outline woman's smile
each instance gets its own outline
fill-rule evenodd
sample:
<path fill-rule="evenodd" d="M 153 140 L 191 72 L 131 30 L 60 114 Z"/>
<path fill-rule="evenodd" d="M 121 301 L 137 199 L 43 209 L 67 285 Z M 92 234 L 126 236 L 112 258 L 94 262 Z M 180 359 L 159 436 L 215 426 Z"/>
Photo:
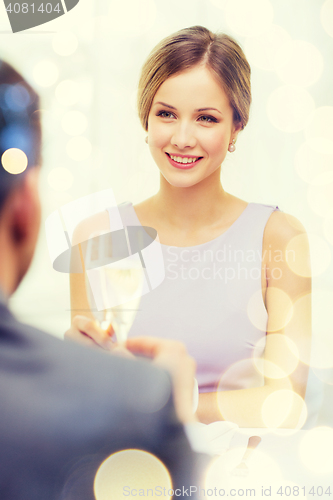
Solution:
<path fill-rule="evenodd" d="M 166 153 L 167 156 L 171 165 L 177 168 L 184 169 L 190 169 L 195 167 L 203 157 L 193 156 L 188 156 L 176 154 Z"/>

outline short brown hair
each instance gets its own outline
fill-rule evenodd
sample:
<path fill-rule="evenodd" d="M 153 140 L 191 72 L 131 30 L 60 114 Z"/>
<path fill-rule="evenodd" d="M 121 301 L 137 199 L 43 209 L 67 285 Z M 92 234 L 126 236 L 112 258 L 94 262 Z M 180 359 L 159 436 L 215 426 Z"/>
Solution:
<path fill-rule="evenodd" d="M 162 40 L 151 52 L 142 69 L 138 92 L 138 110 L 143 129 L 148 130 L 148 118 L 154 97 L 158 89 L 170 76 L 203 63 L 209 68 L 220 83 L 227 95 L 233 110 L 234 124 L 240 124 L 243 129 L 248 121 L 251 101 L 250 66 L 241 48 L 234 39 L 224 33 L 216 34 L 201 26 L 194 26 L 179 31 Z"/>
<path fill-rule="evenodd" d="M 6 171 L 3 167 L 1 160 L 2 156 L 7 149 L 14 148 L 19 148 L 26 154 L 28 161 L 28 165 L 27 169 L 37 166 L 41 164 L 41 129 L 39 103 L 39 98 L 37 94 L 19 73 L 10 65 L 0 59 L 0 212 L 3 207 L 5 201 L 15 186 L 19 184 L 24 177 L 26 171 L 18 175 L 14 175 Z"/>

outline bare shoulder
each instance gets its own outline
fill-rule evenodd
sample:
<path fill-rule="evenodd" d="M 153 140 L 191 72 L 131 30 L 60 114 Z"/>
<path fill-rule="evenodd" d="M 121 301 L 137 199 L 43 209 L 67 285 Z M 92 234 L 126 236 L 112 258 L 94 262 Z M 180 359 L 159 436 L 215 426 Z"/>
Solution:
<path fill-rule="evenodd" d="M 269 245 L 276 248 L 286 247 L 293 238 L 300 235 L 304 235 L 304 242 L 307 241 L 306 230 L 300 221 L 295 217 L 289 214 L 279 211 L 274 211 L 268 219 L 264 232 L 264 245 L 267 246 Z"/>
<path fill-rule="evenodd" d="M 109 232 L 110 228 L 109 216 L 106 210 L 95 214 L 79 222 L 75 229 L 73 233 L 72 241 L 72 245 L 80 243 L 87 240 L 91 237 L 93 233 L 98 233 Z"/>

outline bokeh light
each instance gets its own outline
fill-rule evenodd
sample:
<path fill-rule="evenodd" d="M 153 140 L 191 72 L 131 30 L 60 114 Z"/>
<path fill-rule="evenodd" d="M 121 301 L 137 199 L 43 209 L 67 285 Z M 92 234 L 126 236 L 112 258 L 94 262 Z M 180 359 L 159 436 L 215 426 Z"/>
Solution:
<path fill-rule="evenodd" d="M 293 305 L 293 315 L 290 321 L 285 327 L 284 334 L 290 338 L 294 342 L 297 347 L 297 355 L 302 362 L 308 365 L 310 364 L 311 342 L 311 319 L 312 297 L 312 293 L 306 293 L 295 301 Z"/>
<path fill-rule="evenodd" d="M 52 42 L 52 46 L 54 51 L 59 55 L 64 56 L 68 56 L 73 54 L 76 50 L 78 46 L 78 41 L 75 35 L 71 32 L 59 32 L 54 35 Z"/>
<path fill-rule="evenodd" d="M 259 372 L 261 372 L 263 376 L 264 376 L 271 379 L 281 379 L 287 377 L 286 373 L 281 367 L 274 363 L 266 359 L 262 358 L 254 358 L 255 365 Z"/>
<path fill-rule="evenodd" d="M 296 368 L 299 362 L 299 356 L 297 347 L 294 341 L 292 341 L 286 334 L 269 334 L 266 339 L 263 337 L 256 345 L 253 353 L 254 363 L 258 370 L 266 377 L 274 379 L 283 378 L 290 375 Z M 263 359 L 261 354 L 265 348 L 269 356 L 271 355 L 279 357 L 279 367 L 273 362 Z"/>
<path fill-rule="evenodd" d="M 52 169 L 48 176 L 48 182 L 51 188 L 57 191 L 66 191 L 72 187 L 74 180 L 72 173 L 67 168 L 63 167 L 59 167 Z"/>
<path fill-rule="evenodd" d="M 4 169 L 11 174 L 15 174 L 14 175 L 22 173 L 28 166 L 28 160 L 26 154 L 21 150 L 17 148 L 11 148 L 6 150 L 3 154 L 1 158 L 1 163 Z"/>
<path fill-rule="evenodd" d="M 303 87 L 307 87 L 315 83 L 322 75 L 324 63 L 322 55 L 314 45 L 308 42 L 299 40 L 295 41 L 291 40 L 283 44 L 276 53 L 275 60 L 275 64 L 277 68 L 277 74 L 284 83 L 292 85 L 299 85 Z"/>
<path fill-rule="evenodd" d="M 333 368 L 319 369 L 321 368 L 312 368 L 313 372 L 318 379 L 324 383 L 329 385 L 333 385 Z"/>
<path fill-rule="evenodd" d="M 122 0 L 122 2 L 112 2 L 109 11 L 109 30 L 113 35 L 130 36 L 136 36 L 146 33 L 153 25 L 156 18 L 156 6 L 154 0 L 140 0 L 140 3 L 136 0 Z"/>
<path fill-rule="evenodd" d="M 333 210 L 333 199 L 332 195 L 333 191 L 333 182 L 328 182 L 322 185 L 311 185 L 308 187 L 307 198 L 308 203 L 311 209 L 318 215 L 324 218 Z"/>
<path fill-rule="evenodd" d="M 312 294 L 312 304 L 313 308 L 312 312 L 313 318 L 312 322 L 313 336 L 311 359 L 311 366 L 315 368 L 324 369 L 333 368 L 333 291 L 327 290 L 314 290 Z"/>
<path fill-rule="evenodd" d="M 228 2 L 225 7 L 226 19 L 230 29 L 241 36 L 257 36 L 269 30 L 273 20 L 274 14 L 273 8 L 269 0 L 251 0 L 251 3 L 247 0 L 235 0 L 232 2 Z"/>
<path fill-rule="evenodd" d="M 320 17 L 322 25 L 324 29 L 327 33 L 329 36 L 333 37 L 333 0 L 327 0 L 324 3 L 321 8 Z"/>
<path fill-rule="evenodd" d="M 311 277 L 311 262 L 309 252 L 304 250 L 308 250 L 309 246 L 308 237 L 306 233 L 302 233 L 293 237 L 288 243 L 285 252 L 285 259 L 288 265 L 293 272 L 298 275 L 304 277 Z"/>
<path fill-rule="evenodd" d="M 306 123 L 305 132 L 306 139 L 310 141 L 314 139 L 321 139 L 320 146 L 322 150 L 326 152 L 331 153 L 333 148 L 333 106 L 324 106 L 317 108 L 309 118 L 308 122 Z"/>
<path fill-rule="evenodd" d="M 234 363 L 224 372 L 220 379 L 218 386 L 218 391 L 238 390 L 240 389 L 258 386 L 262 385 L 263 379 L 262 373 L 259 372 L 256 367 L 255 361 L 252 357 L 248 359 L 244 359 Z M 224 415 L 223 410 L 222 413 Z"/>
<path fill-rule="evenodd" d="M 294 164 L 297 172 L 301 179 L 310 184 L 317 185 L 322 185 L 333 182 L 333 151 L 329 153 L 319 147 L 318 140 L 314 139 L 314 140 L 303 143 L 296 153 Z"/>
<path fill-rule="evenodd" d="M 232 449 L 234 450 L 229 450 L 224 454 L 219 457 L 214 458 L 210 461 L 208 466 L 204 474 L 203 484 L 203 488 L 207 489 L 214 488 L 220 489 L 220 488 L 225 490 L 229 488 L 230 476 L 230 472 L 232 468 L 237 466 L 239 462 L 239 454 L 238 449 Z M 226 460 L 226 455 L 228 455 L 228 460 Z"/>
<path fill-rule="evenodd" d="M 61 122 L 63 130 L 69 135 L 75 136 L 80 135 L 85 132 L 88 126 L 88 121 L 86 117 L 82 112 L 73 110 L 65 113 L 63 117 Z"/>
<path fill-rule="evenodd" d="M 50 211 L 54 211 L 59 209 L 59 207 L 71 202 L 75 200 L 74 199 L 73 197 L 69 192 L 59 191 L 51 190 L 53 191 L 48 190 L 47 195 L 48 207 Z"/>
<path fill-rule="evenodd" d="M 261 331 L 266 332 L 267 322 L 267 311 L 264 304 L 261 290 L 256 291 L 250 298 L 248 302 L 247 309 L 247 314 L 249 319 L 254 326 Z"/>
<path fill-rule="evenodd" d="M 324 220 L 323 225 L 323 229 L 324 235 L 328 242 L 332 245 L 333 245 L 333 209 L 329 211 Z"/>
<path fill-rule="evenodd" d="M 281 484 L 282 477 L 282 472 L 279 465 L 277 460 L 273 458 L 270 454 L 261 450 L 260 451 L 260 444 L 259 447 L 253 451 L 249 460 L 250 475 L 249 478 L 253 484 L 270 486 L 277 482 Z"/>
<path fill-rule="evenodd" d="M 87 159 L 90 155 L 92 150 L 92 146 L 90 142 L 87 138 L 80 136 L 74 137 L 69 140 L 66 147 L 66 151 L 68 155 L 72 160 L 77 161 L 82 161 Z"/>
<path fill-rule="evenodd" d="M 272 392 L 265 400 L 262 407 L 262 418 L 264 423 L 267 427 L 272 429 L 282 427 L 285 425 L 291 425 L 295 429 L 300 429 L 305 423 L 307 416 L 307 409 L 303 399 L 298 394 L 291 390 L 282 389 Z"/>
<path fill-rule="evenodd" d="M 281 485 L 283 478 L 282 473 L 278 464 L 269 454 L 262 451 L 260 445 L 252 452 L 247 462 L 247 474 L 245 478 L 235 474 L 235 468 L 240 464 L 246 450 L 247 440 L 243 439 L 244 446 L 233 447 L 219 457 L 211 460 L 204 474 L 202 488 L 206 488 L 206 495 L 202 489 L 200 497 L 205 498 L 231 496 L 229 493 L 231 489 L 242 490 L 234 497 L 249 496 L 250 492 L 247 488 L 259 488 L 256 490 L 261 492 L 261 486 L 271 486 L 271 499 L 273 496 L 273 490 L 277 491 L 278 487 L 275 489 L 273 485 L 277 484 Z M 260 436 L 268 434 L 268 430 L 264 428 L 260 430 Z M 245 493 L 245 484 L 247 489 L 247 496 Z M 217 490 L 214 496 L 214 487 Z M 207 493 L 210 488 L 212 493 Z M 248 439 L 248 428 L 246 432 Z M 237 430 L 240 433 L 242 429 Z"/>
<path fill-rule="evenodd" d="M 169 473 L 164 465 L 153 455 L 145 451 L 133 449 L 128 449 L 113 454 L 101 464 L 96 474 L 94 484 L 94 491 L 96 500 L 108 500 L 112 499 L 116 500 L 124 498 L 124 487 L 127 485 L 130 496 L 142 496 L 143 491 L 145 496 L 149 496 L 148 488 L 156 492 L 155 488 L 160 488 L 163 493 L 163 487 L 167 492 L 172 489 L 172 483 Z M 164 498 L 170 499 L 172 495 L 165 495 Z"/>
<path fill-rule="evenodd" d="M 35 81 L 39 86 L 44 87 L 49 87 L 53 85 L 57 81 L 59 74 L 58 68 L 54 62 L 47 60 L 42 60 L 36 64 L 33 70 L 33 76 Z"/>
<path fill-rule="evenodd" d="M 329 246 L 323 238 L 316 234 L 309 233 L 309 234 L 302 233 L 292 238 L 289 242 L 286 248 L 286 261 L 292 271 L 300 276 L 307 277 L 312 277 L 321 275 L 329 267 L 331 260 L 331 251 Z M 308 259 L 307 252 L 308 244 L 310 247 L 310 260 Z"/>
<path fill-rule="evenodd" d="M 286 85 L 287 86 L 280 87 L 274 90 L 269 97 L 267 105 L 267 113 L 271 122 L 277 129 L 291 133 L 300 131 L 305 128 L 306 121 L 313 112 L 315 108 L 315 104 L 313 99 L 307 90 L 298 86 Z"/>
<path fill-rule="evenodd" d="M 279 48 L 287 42 L 291 40 L 291 36 L 287 32 L 287 31 L 280 26 L 276 25 L 272 25 L 268 31 L 259 36 L 253 37 L 248 37 L 245 42 L 245 52 L 251 65 L 254 65 L 261 69 L 269 71 L 276 69 L 276 55 Z"/>
<path fill-rule="evenodd" d="M 88 44 L 94 42 L 99 39 L 101 39 L 105 42 L 108 37 L 112 36 L 110 32 L 110 20 L 107 15 L 100 15 L 94 16 L 92 15 L 88 18 L 83 18 L 80 23 L 75 25 L 75 32 L 79 38 L 80 42 Z"/>
<path fill-rule="evenodd" d="M 269 319 L 266 330 L 268 332 L 274 332 L 280 330 L 286 326 L 290 320 L 292 316 L 293 312 L 293 305 L 291 300 L 288 294 L 282 290 L 276 287 L 271 287 L 266 288 L 266 302 L 268 305 L 272 303 L 276 304 L 276 307 L 270 312 Z"/>
<path fill-rule="evenodd" d="M 322 274 L 329 268 L 331 261 L 331 250 L 329 244 L 319 235 L 309 233 L 310 250 L 312 273 L 313 278 Z"/>
<path fill-rule="evenodd" d="M 60 104 L 64 106 L 70 106 L 76 104 L 79 99 L 79 87 L 77 83 L 71 80 L 64 80 L 58 84 L 56 88 L 55 93 L 57 99 Z"/>
<path fill-rule="evenodd" d="M 241 360 L 231 365 L 221 377 L 218 386 L 216 397 L 216 402 L 223 419 L 228 421 L 232 421 L 234 417 L 234 407 L 228 403 L 228 398 L 224 397 L 225 391 L 234 390 L 246 389 L 263 386 L 265 381 L 264 379 L 262 365 L 260 372 L 255 364 L 259 364 L 258 360 L 250 359 Z M 283 387 L 290 390 L 292 389 L 292 385 L 288 377 L 284 379 L 285 374 L 281 368 L 271 362 L 267 362 L 265 368 L 275 379 L 280 378 L 284 378 L 283 382 Z M 248 424 L 251 419 L 251 415 L 247 413 L 246 418 L 241 426 L 252 427 Z"/>
<path fill-rule="evenodd" d="M 299 456 L 301 461 L 312 473 L 319 474 L 329 474 L 333 473 L 333 428 L 326 426 L 321 427 L 317 427 L 306 432 L 300 441 L 299 450 Z"/>

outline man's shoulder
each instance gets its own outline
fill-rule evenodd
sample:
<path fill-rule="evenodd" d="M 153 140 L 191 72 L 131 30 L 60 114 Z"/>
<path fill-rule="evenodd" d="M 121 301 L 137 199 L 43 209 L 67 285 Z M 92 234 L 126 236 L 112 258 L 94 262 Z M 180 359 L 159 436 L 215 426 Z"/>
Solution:
<path fill-rule="evenodd" d="M 74 495 L 69 498 L 92 499 L 92 486 L 97 469 L 109 456 L 122 450 L 131 449 L 144 450 L 154 455 L 164 463 L 175 485 L 187 483 L 193 472 L 194 460 L 182 426 L 176 417 L 171 396 L 171 382 L 167 373 L 143 360 L 136 361 L 93 350 L 70 342 L 65 342 L 29 326 L 19 323 L 10 313 L 2 315 L 0 309 L 0 392 L 3 403 L 0 422 L 0 432 L 2 447 L 0 454 L 0 470 L 6 470 L 11 477 L 10 488 L 17 493 L 10 498 L 25 498 L 29 499 L 59 498 L 49 494 L 50 490 L 60 491 L 64 484 Z M 15 481 L 14 470 L 24 470 L 24 487 L 35 495 L 20 496 L 22 487 Z M 36 489 L 40 488 L 40 493 L 36 494 Z"/>

